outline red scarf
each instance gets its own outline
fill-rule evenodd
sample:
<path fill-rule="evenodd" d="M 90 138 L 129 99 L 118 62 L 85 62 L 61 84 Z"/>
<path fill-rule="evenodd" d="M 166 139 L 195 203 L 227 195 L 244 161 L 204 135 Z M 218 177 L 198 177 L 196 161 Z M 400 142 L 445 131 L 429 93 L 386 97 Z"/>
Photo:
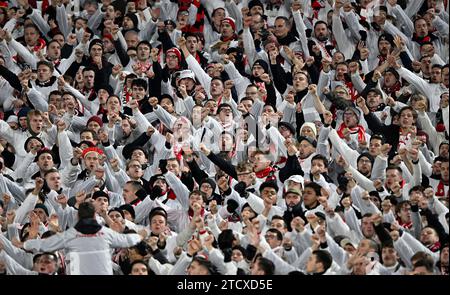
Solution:
<path fill-rule="evenodd" d="M 143 62 L 139 62 L 138 60 L 137 64 L 140 68 L 142 73 L 144 73 L 144 74 L 152 67 L 152 63 L 148 62 L 150 61 Z"/>
<path fill-rule="evenodd" d="M 390 87 L 384 86 L 382 87 L 383 91 L 387 94 L 392 94 L 390 95 L 394 94 L 401 89 L 401 84 L 398 80 L 394 85 Z"/>
<path fill-rule="evenodd" d="M 256 172 L 255 173 L 257 178 L 263 178 L 267 177 L 265 181 L 274 180 L 275 178 L 274 174 L 275 170 L 273 167 L 269 166 L 263 170 Z"/>
<path fill-rule="evenodd" d="M 397 220 L 400 226 L 401 226 L 406 229 L 411 229 L 413 225 L 412 221 L 411 221 L 404 223 L 402 222 L 400 218 L 397 219 Z"/>
<path fill-rule="evenodd" d="M 444 197 L 445 195 L 445 185 L 443 181 L 441 180 L 440 180 L 438 185 L 437 188 L 435 195 L 439 197 Z"/>
<path fill-rule="evenodd" d="M 346 123 L 342 123 L 337 131 L 337 132 L 340 137 L 340 138 L 344 138 L 343 130 L 344 128 L 348 128 L 350 131 L 351 134 L 358 133 L 358 141 L 360 142 L 365 140 L 365 130 L 363 126 L 359 125 L 355 126 L 357 127 L 349 128 L 344 124 Z"/>
<path fill-rule="evenodd" d="M 431 250 L 433 252 L 438 252 L 440 250 L 441 246 L 440 242 L 439 241 L 431 245 L 427 246 L 427 248 Z"/>

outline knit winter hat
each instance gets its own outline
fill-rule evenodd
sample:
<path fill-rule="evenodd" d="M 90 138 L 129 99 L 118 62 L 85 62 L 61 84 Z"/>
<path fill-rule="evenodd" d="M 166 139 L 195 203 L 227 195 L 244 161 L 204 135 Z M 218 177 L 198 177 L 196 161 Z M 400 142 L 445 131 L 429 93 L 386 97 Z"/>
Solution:
<path fill-rule="evenodd" d="M 83 160 L 87 154 L 90 153 L 94 152 L 99 154 L 102 155 L 104 154 L 102 150 L 96 147 L 91 147 L 84 149 L 82 153 Z"/>
<path fill-rule="evenodd" d="M 360 110 L 354 107 L 348 107 L 344 110 L 343 115 L 344 117 L 344 113 L 348 111 L 349 110 L 353 112 L 356 116 L 358 120 L 358 124 L 359 123 L 361 115 L 361 114 Z"/>
<path fill-rule="evenodd" d="M 94 116 L 90 117 L 86 124 L 87 127 L 91 121 L 92 123 L 93 121 L 99 124 L 100 128 L 101 127 L 103 126 L 103 122 L 101 118 L 97 116 Z"/>
<path fill-rule="evenodd" d="M 41 148 L 37 153 L 34 161 L 35 162 L 37 162 L 39 158 L 42 154 L 48 153 L 49 154 L 54 158 L 53 152 L 48 148 L 46 147 Z"/>
<path fill-rule="evenodd" d="M 257 6 L 260 6 L 263 10 L 264 12 L 264 7 L 260 0 L 252 0 L 248 3 L 248 7 L 250 11 L 253 7 Z"/>
<path fill-rule="evenodd" d="M 137 16 L 133 13 L 129 13 L 124 16 L 130 18 L 130 19 L 133 23 L 135 29 L 136 28 L 138 27 L 138 20 Z"/>
<path fill-rule="evenodd" d="M 181 53 L 179 49 L 175 47 L 173 47 L 169 49 L 166 52 L 166 56 L 170 53 L 175 54 L 177 57 L 179 62 L 180 60 L 181 62 L 182 57 L 181 59 Z"/>
<path fill-rule="evenodd" d="M 199 185 L 201 187 L 202 184 L 204 183 L 208 183 L 212 188 L 213 192 L 214 192 L 216 188 L 216 184 L 214 180 L 210 178 L 206 178 L 202 179 Z"/>
<path fill-rule="evenodd" d="M 262 60 L 263 59 L 259 59 L 255 61 L 252 67 L 252 68 L 256 65 L 257 65 L 261 66 L 264 70 L 265 73 L 269 73 L 269 66 L 266 61 Z"/>
<path fill-rule="evenodd" d="M 303 131 L 304 127 L 308 127 L 311 128 L 316 138 L 317 136 L 317 128 L 315 124 L 311 122 L 306 122 L 301 126 L 300 130 L 300 134 L 302 134 L 302 129 Z"/>
<path fill-rule="evenodd" d="M 102 49 L 103 52 L 104 48 L 103 41 L 100 39 L 92 39 L 89 44 L 89 52 L 90 52 L 93 46 L 96 45 L 100 46 Z"/>
<path fill-rule="evenodd" d="M 233 29 L 233 31 L 236 31 L 236 27 L 235 20 L 233 18 L 229 17 L 225 17 L 222 21 L 222 23 L 226 23 L 230 25 Z"/>
<path fill-rule="evenodd" d="M 24 108 L 21 108 L 17 114 L 18 119 L 20 119 L 22 117 L 26 117 L 29 111 L 31 111 L 31 109 L 27 107 L 22 107 Z"/>
<path fill-rule="evenodd" d="M 42 209 L 45 213 L 48 217 L 49 216 L 49 212 L 47 207 L 44 204 L 40 203 L 38 204 L 36 204 L 34 209 Z"/>

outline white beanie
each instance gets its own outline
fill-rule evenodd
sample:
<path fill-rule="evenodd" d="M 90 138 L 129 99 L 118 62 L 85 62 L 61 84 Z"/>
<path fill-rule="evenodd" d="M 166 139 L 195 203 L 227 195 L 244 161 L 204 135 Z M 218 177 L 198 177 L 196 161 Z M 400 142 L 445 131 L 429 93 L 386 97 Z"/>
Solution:
<path fill-rule="evenodd" d="M 315 124 L 311 122 L 306 122 L 301 126 L 300 130 L 300 134 L 299 134 L 300 136 L 304 127 L 310 127 L 312 130 L 316 138 L 317 136 L 317 129 Z"/>

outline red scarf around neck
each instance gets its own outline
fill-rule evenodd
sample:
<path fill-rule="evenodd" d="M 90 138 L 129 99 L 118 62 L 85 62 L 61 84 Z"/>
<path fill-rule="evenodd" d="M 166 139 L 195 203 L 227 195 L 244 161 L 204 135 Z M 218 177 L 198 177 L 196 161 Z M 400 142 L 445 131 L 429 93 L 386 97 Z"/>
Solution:
<path fill-rule="evenodd" d="M 345 137 L 343 133 L 344 128 L 348 128 L 349 129 L 351 134 L 358 133 L 358 141 L 360 142 L 365 140 L 365 129 L 363 126 L 359 125 L 358 125 L 355 127 L 350 128 L 345 125 L 345 123 L 342 123 L 338 129 L 337 132 L 341 139 Z"/>
<path fill-rule="evenodd" d="M 272 167 L 270 166 L 260 171 L 256 172 L 255 173 L 257 178 L 264 178 L 270 176 L 268 175 L 272 173 L 276 170 Z M 266 179 L 266 181 L 268 180 L 270 179 Z"/>

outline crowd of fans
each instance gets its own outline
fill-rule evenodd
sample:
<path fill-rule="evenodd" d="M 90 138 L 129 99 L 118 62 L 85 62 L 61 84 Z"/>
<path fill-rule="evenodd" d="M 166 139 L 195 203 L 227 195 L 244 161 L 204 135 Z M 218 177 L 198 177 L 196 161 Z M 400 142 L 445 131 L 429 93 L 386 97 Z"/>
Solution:
<path fill-rule="evenodd" d="M 449 253 L 449 3 L 445 0 L 46 0 L 2 0 L 0 4 L 0 273 L 9 275 L 28 274 L 104 274 L 127 275 L 259 274 L 388 275 L 427 274 L 448 275 Z"/>

